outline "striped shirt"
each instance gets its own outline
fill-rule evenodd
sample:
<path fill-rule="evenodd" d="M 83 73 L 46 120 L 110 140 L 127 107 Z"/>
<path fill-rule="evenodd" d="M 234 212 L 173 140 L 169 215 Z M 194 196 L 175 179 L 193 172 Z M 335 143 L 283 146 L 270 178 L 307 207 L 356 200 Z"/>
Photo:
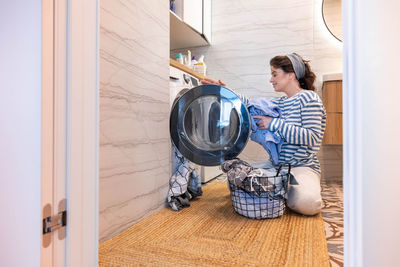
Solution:
<path fill-rule="evenodd" d="M 279 163 L 289 162 L 293 167 L 302 166 L 310 167 L 320 173 L 320 164 L 316 155 L 320 148 L 326 125 L 326 112 L 320 97 L 314 91 L 306 90 L 301 90 L 299 93 L 289 98 L 285 96 L 272 99 L 271 101 L 279 106 L 283 115 L 279 118 L 273 118 L 268 129 L 280 135 L 283 139 L 283 143 L 279 158 Z M 248 102 L 247 98 L 241 96 L 243 102 L 247 106 Z"/>

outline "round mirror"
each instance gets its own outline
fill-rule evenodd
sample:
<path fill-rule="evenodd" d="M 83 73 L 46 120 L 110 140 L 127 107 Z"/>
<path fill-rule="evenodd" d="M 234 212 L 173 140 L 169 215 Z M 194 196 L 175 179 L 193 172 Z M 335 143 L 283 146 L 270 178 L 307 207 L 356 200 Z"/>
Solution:
<path fill-rule="evenodd" d="M 323 0 L 322 7 L 322 13 L 325 24 L 328 29 L 334 37 L 340 41 L 342 41 L 342 19 L 341 0 Z"/>

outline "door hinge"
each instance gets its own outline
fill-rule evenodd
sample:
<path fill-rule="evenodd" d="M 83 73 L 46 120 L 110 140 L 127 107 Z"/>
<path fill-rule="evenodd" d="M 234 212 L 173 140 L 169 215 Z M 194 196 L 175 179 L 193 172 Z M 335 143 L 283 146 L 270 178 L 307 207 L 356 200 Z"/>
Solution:
<path fill-rule="evenodd" d="M 52 233 L 58 230 L 57 232 L 58 240 L 64 240 L 66 236 L 67 222 L 67 207 L 66 203 L 67 203 L 66 199 L 61 199 L 58 204 L 58 213 L 52 217 L 53 212 L 55 212 L 52 207 L 49 203 L 44 206 L 42 212 L 42 244 L 43 248 L 47 248 L 52 242 L 54 238 Z"/>
<path fill-rule="evenodd" d="M 49 233 L 53 232 L 58 229 L 62 227 L 65 227 L 67 222 L 67 211 L 65 210 L 60 212 L 56 215 L 43 218 L 43 235 Z"/>

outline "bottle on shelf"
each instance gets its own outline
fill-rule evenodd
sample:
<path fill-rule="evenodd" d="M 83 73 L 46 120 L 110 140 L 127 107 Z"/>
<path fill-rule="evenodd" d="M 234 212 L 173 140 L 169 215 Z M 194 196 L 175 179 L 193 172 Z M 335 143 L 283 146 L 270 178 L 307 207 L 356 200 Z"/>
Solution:
<path fill-rule="evenodd" d="M 199 59 L 193 66 L 193 70 L 205 76 L 206 76 L 206 65 L 204 61 L 204 55 L 201 55 Z"/>
<path fill-rule="evenodd" d="M 177 53 L 176 56 L 176 62 L 177 60 L 180 64 L 184 64 L 183 57 L 181 53 Z"/>
<path fill-rule="evenodd" d="M 193 69 L 196 63 L 197 65 L 197 61 L 195 56 L 193 56 L 191 61 L 191 65 Z"/>
<path fill-rule="evenodd" d="M 191 57 L 191 52 L 189 49 L 187 52 L 187 59 L 186 66 L 190 68 L 192 68 L 191 60 L 192 56 Z"/>

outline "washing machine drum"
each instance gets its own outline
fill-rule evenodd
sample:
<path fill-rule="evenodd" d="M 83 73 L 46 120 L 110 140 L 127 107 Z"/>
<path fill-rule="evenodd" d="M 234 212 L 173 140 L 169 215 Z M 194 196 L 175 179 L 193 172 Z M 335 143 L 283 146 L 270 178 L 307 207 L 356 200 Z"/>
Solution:
<path fill-rule="evenodd" d="M 197 164 L 207 166 L 216 166 L 229 159 L 236 158 L 244 148 L 247 143 L 250 132 L 250 118 L 247 109 L 238 96 L 230 90 L 224 87 L 217 85 L 202 85 L 187 91 L 175 101 L 170 114 L 170 133 L 174 146 L 188 159 Z"/>

